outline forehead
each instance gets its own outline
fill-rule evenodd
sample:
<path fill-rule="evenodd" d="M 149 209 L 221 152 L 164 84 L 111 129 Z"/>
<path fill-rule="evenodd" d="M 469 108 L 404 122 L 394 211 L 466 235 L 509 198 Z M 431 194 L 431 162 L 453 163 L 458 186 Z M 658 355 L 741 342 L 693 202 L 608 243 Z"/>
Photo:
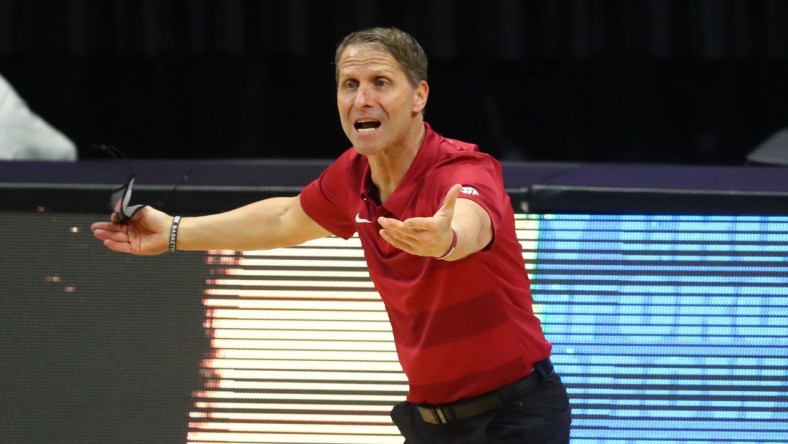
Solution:
<path fill-rule="evenodd" d="M 366 71 L 375 72 L 375 73 L 404 74 L 399 64 L 389 52 L 374 44 L 361 44 L 349 46 L 343 50 L 337 66 L 338 76 L 355 74 Z"/>

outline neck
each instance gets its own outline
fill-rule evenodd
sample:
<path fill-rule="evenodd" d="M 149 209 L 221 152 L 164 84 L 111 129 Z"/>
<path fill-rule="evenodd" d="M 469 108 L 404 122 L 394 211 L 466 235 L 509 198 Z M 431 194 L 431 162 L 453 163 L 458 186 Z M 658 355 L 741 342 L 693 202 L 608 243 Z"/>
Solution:
<path fill-rule="evenodd" d="M 394 191 L 406 174 L 418 153 L 426 133 L 425 125 L 421 121 L 418 131 L 412 131 L 403 144 L 393 149 L 386 150 L 373 156 L 368 157 L 370 168 L 372 181 L 378 190 L 380 202 L 383 203 Z"/>

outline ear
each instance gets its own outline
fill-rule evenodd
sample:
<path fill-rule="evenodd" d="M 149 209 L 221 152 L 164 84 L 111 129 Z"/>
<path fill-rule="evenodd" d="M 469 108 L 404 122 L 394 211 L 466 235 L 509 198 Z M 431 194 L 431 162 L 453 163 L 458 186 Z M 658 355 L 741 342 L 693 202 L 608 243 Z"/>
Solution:
<path fill-rule="evenodd" d="M 429 87 L 426 81 L 422 80 L 419 84 L 414 90 L 414 102 L 413 113 L 416 114 L 422 113 L 426 106 L 429 93 Z"/>

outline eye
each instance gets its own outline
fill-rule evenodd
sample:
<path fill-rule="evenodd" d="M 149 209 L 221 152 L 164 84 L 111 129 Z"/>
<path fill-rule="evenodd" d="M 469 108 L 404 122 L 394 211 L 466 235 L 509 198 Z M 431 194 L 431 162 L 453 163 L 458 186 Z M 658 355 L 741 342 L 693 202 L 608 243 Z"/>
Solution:
<path fill-rule="evenodd" d="M 374 83 L 376 87 L 384 87 L 388 85 L 389 83 L 387 79 L 383 78 L 377 78 Z"/>
<path fill-rule="evenodd" d="M 358 85 L 358 82 L 354 80 L 347 80 L 342 83 L 342 89 L 346 91 L 350 90 L 351 91 L 357 89 Z"/>

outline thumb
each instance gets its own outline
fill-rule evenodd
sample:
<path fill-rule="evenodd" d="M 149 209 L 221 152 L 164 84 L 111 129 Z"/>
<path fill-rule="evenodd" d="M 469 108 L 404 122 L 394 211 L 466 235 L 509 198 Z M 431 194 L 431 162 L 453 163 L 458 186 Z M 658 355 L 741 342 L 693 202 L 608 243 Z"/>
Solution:
<path fill-rule="evenodd" d="M 440 215 L 451 218 L 453 216 L 455 205 L 459 195 L 462 185 L 460 184 L 456 184 L 451 187 L 447 193 L 443 203 L 440 209 L 436 212 L 436 216 Z"/>

